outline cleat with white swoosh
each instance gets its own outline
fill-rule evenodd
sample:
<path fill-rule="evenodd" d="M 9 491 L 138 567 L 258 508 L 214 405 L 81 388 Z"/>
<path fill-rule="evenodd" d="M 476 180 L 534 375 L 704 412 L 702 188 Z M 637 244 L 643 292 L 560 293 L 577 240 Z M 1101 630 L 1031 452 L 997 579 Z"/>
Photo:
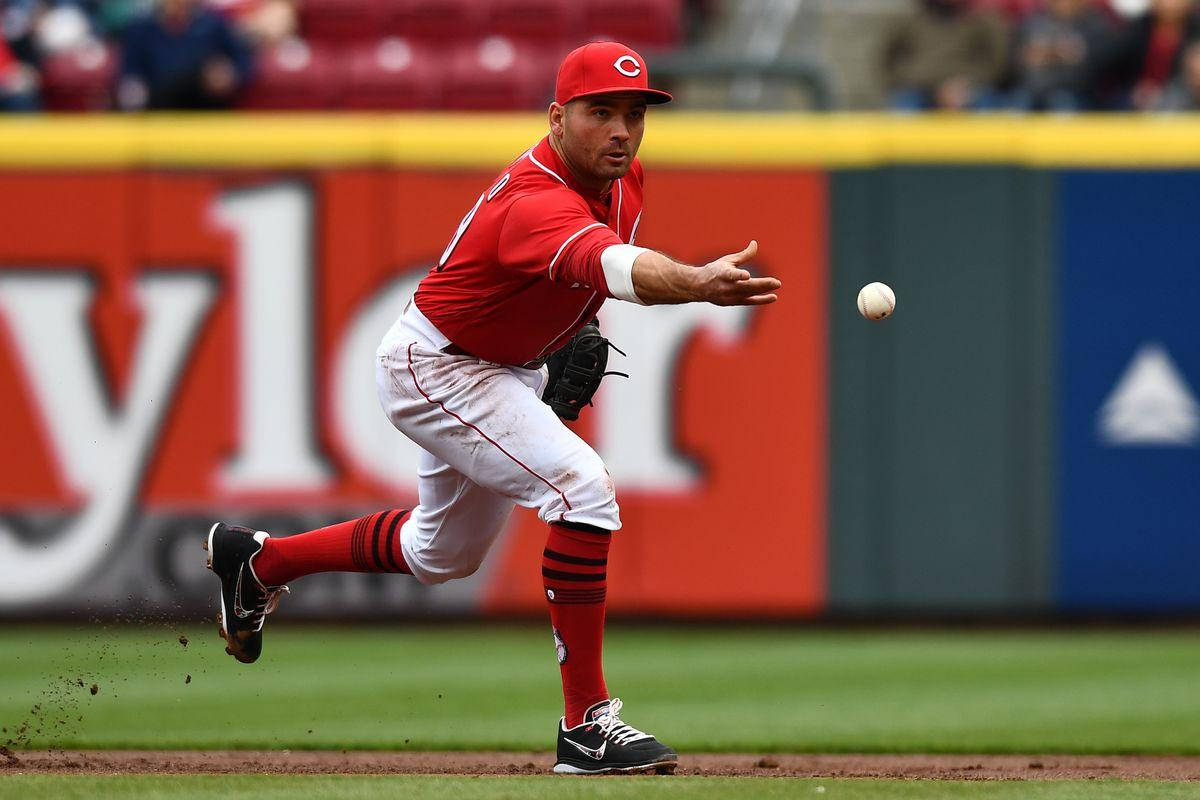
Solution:
<path fill-rule="evenodd" d="M 673 774 L 678 762 L 678 756 L 674 750 L 659 742 L 656 738 L 625 723 L 619 717 L 622 706 L 621 699 L 603 700 L 589 708 L 582 723 L 571 728 L 566 727 L 565 718 L 560 720 L 558 733 L 557 762 L 552 771 L 561 774 L 593 774 L 655 772 L 661 774 Z"/>
<path fill-rule="evenodd" d="M 226 651 L 242 663 L 252 663 L 258 659 L 262 648 L 262 630 L 266 616 L 275 610 L 282 595 L 289 591 L 287 586 L 268 587 L 261 583 L 253 569 L 252 560 L 261 550 L 269 534 L 218 522 L 212 526 L 203 547 L 208 553 L 206 566 L 221 579 L 220 611 L 217 617 L 220 634 L 226 643 Z"/>

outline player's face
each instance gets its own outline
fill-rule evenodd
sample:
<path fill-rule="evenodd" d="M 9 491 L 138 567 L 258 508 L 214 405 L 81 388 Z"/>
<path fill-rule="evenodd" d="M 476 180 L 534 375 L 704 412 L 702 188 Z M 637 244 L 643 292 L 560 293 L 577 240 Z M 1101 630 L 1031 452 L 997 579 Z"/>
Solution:
<path fill-rule="evenodd" d="M 565 159 L 577 176 L 590 182 L 604 185 L 625 175 L 630 169 L 643 137 L 646 108 L 646 101 L 640 95 L 602 95 L 595 97 L 577 99 L 568 104 L 562 119 L 561 142 Z"/>

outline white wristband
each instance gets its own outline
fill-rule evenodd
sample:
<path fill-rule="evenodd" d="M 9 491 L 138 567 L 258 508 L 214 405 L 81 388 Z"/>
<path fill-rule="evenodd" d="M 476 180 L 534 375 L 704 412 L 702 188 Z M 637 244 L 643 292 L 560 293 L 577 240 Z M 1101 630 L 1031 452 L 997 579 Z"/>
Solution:
<path fill-rule="evenodd" d="M 601 263 L 610 294 L 617 299 L 640 304 L 645 304 L 636 294 L 633 283 L 632 272 L 634 261 L 642 253 L 648 249 L 627 244 L 607 246 L 601 253 Z"/>

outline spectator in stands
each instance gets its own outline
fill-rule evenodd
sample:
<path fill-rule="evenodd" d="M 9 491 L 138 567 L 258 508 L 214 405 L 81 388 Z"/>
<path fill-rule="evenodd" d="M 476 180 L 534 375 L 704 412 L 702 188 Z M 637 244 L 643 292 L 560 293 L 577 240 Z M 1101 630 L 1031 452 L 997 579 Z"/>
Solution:
<path fill-rule="evenodd" d="M 1169 111 L 1200 111 L 1200 42 L 1193 42 L 1186 49 L 1183 55 L 1179 76 L 1163 93 L 1158 104 L 1158 110 Z"/>
<path fill-rule="evenodd" d="M 1110 46 L 1113 33 L 1107 17 L 1087 0 L 1046 0 L 1044 9 L 1033 13 L 1019 27 L 1014 48 L 1015 58 L 1016 85 L 1013 95 L 1013 105 L 1020 110 L 1079 111 L 1095 106 L 1095 74 L 1106 48 Z"/>
<path fill-rule="evenodd" d="M 156 11 L 130 24 L 125 32 L 123 61 L 117 88 L 117 103 L 120 108 L 128 110 L 155 109 L 213 109 L 230 107 L 238 91 L 247 82 L 253 58 L 248 47 L 222 16 L 199 6 L 198 0 L 161 0 Z"/>
<path fill-rule="evenodd" d="M 1158 106 L 1164 89 L 1178 73 L 1183 54 L 1189 43 L 1200 38 L 1200 23 L 1196 17 L 1194 0 L 1153 0 L 1150 8 L 1126 27 L 1109 56 L 1107 73 L 1116 90 L 1115 105 L 1121 109 L 1150 110 Z"/>
<path fill-rule="evenodd" d="M 16 58 L 4 38 L 0 38 L 0 111 L 33 111 L 39 108 L 37 87 L 38 83 L 36 69 Z"/>
<path fill-rule="evenodd" d="M 914 12 L 900 20 L 884 35 L 883 65 L 890 96 L 889 105 L 898 110 L 948 109 L 955 110 L 992 108 L 1000 104 L 997 88 L 1005 69 L 1008 50 L 1008 32 L 1004 20 L 993 12 L 975 8 L 970 0 L 921 0 Z"/>
<path fill-rule="evenodd" d="M 258 45 L 271 46 L 279 44 L 295 36 L 298 29 L 298 14 L 295 0 L 208 0 L 209 7 L 224 13 L 233 20 L 236 27 L 246 39 Z"/>

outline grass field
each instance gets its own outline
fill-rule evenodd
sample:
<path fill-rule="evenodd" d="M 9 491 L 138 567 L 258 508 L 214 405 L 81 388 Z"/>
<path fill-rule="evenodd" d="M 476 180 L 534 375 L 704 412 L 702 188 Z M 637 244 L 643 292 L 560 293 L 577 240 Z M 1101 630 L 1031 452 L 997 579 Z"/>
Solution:
<path fill-rule="evenodd" d="M 843 631 L 777 628 L 616 627 L 609 634 L 606 662 L 610 688 L 626 701 L 627 721 L 652 731 L 683 752 L 1066 753 L 1200 753 L 1200 636 L 1188 631 Z M 545 750 L 552 747 L 560 700 L 552 640 L 542 626 L 304 627 L 278 625 L 269 629 L 263 659 L 250 668 L 230 660 L 214 630 L 155 627 L 0 627 L 0 724 L 19 749 L 216 749 Z M 0 797 L 128 797 L 295 796 L 294 779 L 321 797 L 541 797 L 561 794 L 561 779 L 534 777 L 460 778 L 405 776 L 81 776 L 17 775 L 0 770 Z M 1200 797 L 1197 784 L 1076 782 L 967 783 L 678 777 L 575 782 L 572 797 L 769 797 L 821 795 L 826 798 L 921 797 Z"/>
<path fill-rule="evenodd" d="M 689 751 L 918 752 L 1200 753 L 1200 636 L 1190 632 L 833 632 L 781 629 L 616 628 L 609 635 L 606 658 L 610 689 L 625 700 L 628 720 Z M 541 627 L 361 628 L 274 627 L 268 631 L 263 659 L 249 667 L 227 657 L 212 625 L 201 630 L 161 628 L 0 628 L 0 723 L 11 733 L 30 719 L 43 731 L 22 744 L 30 748 L 194 748 L 543 749 L 552 745 L 560 699 L 552 639 Z M 44 723 L 65 716 L 65 725 Z"/>

